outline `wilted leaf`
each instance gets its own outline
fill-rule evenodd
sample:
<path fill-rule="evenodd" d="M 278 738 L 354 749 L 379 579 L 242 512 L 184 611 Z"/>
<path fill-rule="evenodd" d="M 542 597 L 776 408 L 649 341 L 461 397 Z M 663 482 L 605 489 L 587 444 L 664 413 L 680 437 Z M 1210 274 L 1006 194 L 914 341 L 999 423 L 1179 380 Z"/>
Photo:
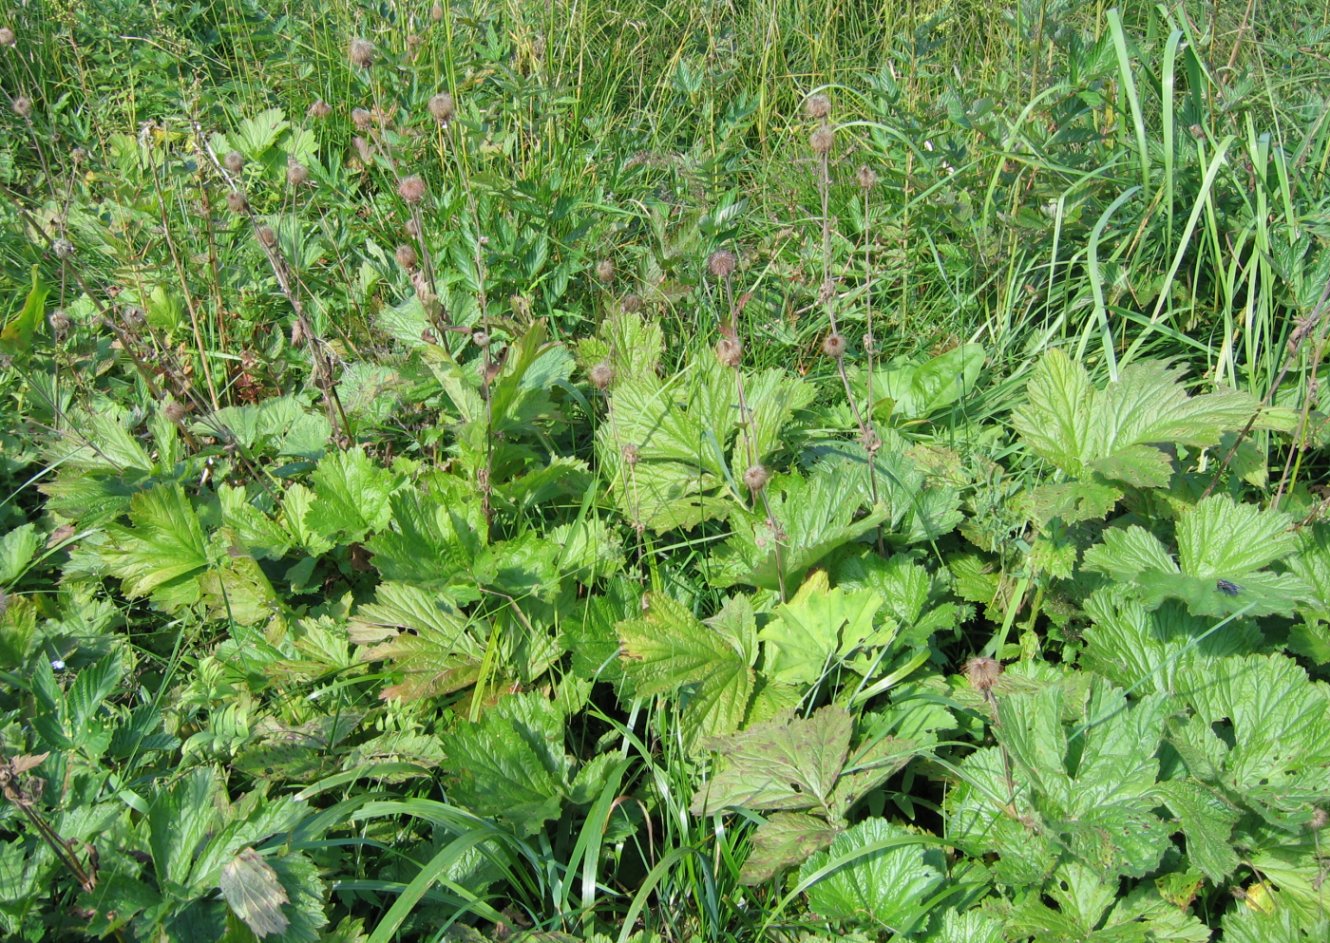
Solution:
<path fill-rule="evenodd" d="M 289 920 L 282 912 L 282 905 L 288 904 L 288 897 L 272 867 L 253 848 L 245 848 L 222 867 L 220 881 L 222 895 L 234 913 L 261 939 L 270 935 L 283 933 L 289 925 Z"/>

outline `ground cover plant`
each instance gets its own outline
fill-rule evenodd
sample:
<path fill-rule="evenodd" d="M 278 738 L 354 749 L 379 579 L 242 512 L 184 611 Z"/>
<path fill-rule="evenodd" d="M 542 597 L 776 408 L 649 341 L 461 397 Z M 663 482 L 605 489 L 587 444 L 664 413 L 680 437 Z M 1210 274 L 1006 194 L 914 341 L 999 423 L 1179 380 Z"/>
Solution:
<path fill-rule="evenodd" d="M 1323 941 L 1330 935 L 1330 530 L 1324 398 L 1330 288 L 1330 21 L 1321 3 L 811 2 L 330 4 L 17 2 L 0 21 L 0 681 L 0 932 L 14 940 L 1026 941 Z"/>

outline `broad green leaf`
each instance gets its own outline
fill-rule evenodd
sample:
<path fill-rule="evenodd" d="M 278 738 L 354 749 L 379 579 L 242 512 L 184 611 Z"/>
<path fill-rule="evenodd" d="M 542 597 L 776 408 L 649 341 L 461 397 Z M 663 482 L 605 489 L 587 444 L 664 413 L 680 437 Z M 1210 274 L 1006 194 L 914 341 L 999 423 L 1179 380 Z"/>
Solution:
<path fill-rule="evenodd" d="M 158 878 L 169 892 L 173 884 L 176 893 L 187 886 L 198 850 L 218 823 L 217 802 L 219 787 L 214 771 L 208 767 L 194 767 L 173 785 L 157 794 L 148 811 L 149 846 Z"/>
<path fill-rule="evenodd" d="M 838 587 L 831 590 L 826 571 L 818 570 L 809 577 L 790 602 L 777 608 L 773 618 L 758 634 L 764 645 L 763 669 L 773 680 L 796 684 L 812 684 L 817 682 L 827 670 L 862 644 L 874 634 L 874 617 L 884 601 L 872 590 L 847 592 Z M 894 632 L 887 632 L 881 643 L 888 643 Z"/>
<path fill-rule="evenodd" d="M 465 599 L 474 596 L 474 577 L 468 575 L 483 547 L 484 521 L 478 493 L 458 482 L 446 491 L 403 489 L 390 498 L 391 515 L 388 528 L 381 530 L 365 543 L 373 555 L 373 563 L 386 580 L 409 582 L 423 588 L 449 589 L 450 594 Z"/>
<path fill-rule="evenodd" d="M 786 719 L 754 725 L 733 736 L 708 738 L 704 745 L 722 756 L 721 769 L 695 792 L 690 810 L 696 815 L 709 815 L 730 807 L 762 810 L 788 810 L 817 809 L 829 817 L 838 817 L 841 811 L 830 807 L 830 798 L 849 751 L 853 719 L 842 707 L 826 706 L 807 718 Z"/>
<path fill-rule="evenodd" d="M 855 481 L 856 470 L 843 462 L 822 462 L 807 480 L 797 475 L 780 476 L 767 487 L 771 516 L 761 513 L 735 513 L 731 518 L 735 532 L 714 558 L 713 584 L 724 587 L 743 583 L 772 590 L 800 585 L 806 572 L 832 552 L 862 537 L 888 518 L 887 507 L 874 508 L 860 517 L 860 484 Z"/>
<path fill-rule="evenodd" d="M 886 367 L 877 369 L 873 376 L 873 412 L 885 421 L 905 422 L 926 418 L 958 401 L 973 389 L 980 375 L 986 355 L 982 345 L 964 344 L 920 363 L 900 358 Z M 851 378 L 857 395 L 862 399 L 868 394 L 867 371 L 857 371 Z"/>
<path fill-rule="evenodd" d="M 509 822 L 523 838 L 535 834 L 545 822 L 557 817 L 562 809 L 567 761 L 562 752 L 562 721 L 552 705 L 538 694 L 526 694 L 505 698 L 476 723 L 462 721 L 442 738 L 453 780 L 451 799 L 480 816 L 495 816 Z M 560 744 L 550 743 L 551 726 L 556 729 Z"/>
<path fill-rule="evenodd" d="M 1227 730 L 1233 744 L 1223 761 L 1223 780 L 1240 795 L 1282 809 L 1297 809 L 1300 803 L 1323 801 L 1326 782 L 1330 781 L 1330 686 L 1309 680 L 1301 666 L 1283 655 L 1252 655 L 1248 656 L 1208 659 L 1205 672 L 1189 674 L 1182 696 L 1193 705 L 1201 720 L 1215 730 Z"/>
<path fill-rule="evenodd" d="M 1200 870 L 1216 885 L 1221 884 L 1239 865 L 1239 857 L 1232 844 L 1232 831 L 1239 814 L 1219 797 L 1192 780 L 1172 780 L 1159 783 L 1156 789 L 1169 809 L 1176 817 L 1186 838 L 1187 853 L 1192 865 Z"/>
<path fill-rule="evenodd" d="M 19 578 L 42 546 L 43 540 L 36 530 L 36 524 L 26 523 L 4 534 L 0 539 L 0 584 L 11 584 Z"/>
<path fill-rule="evenodd" d="M 122 580 L 125 594 L 131 598 L 150 595 L 167 610 L 197 601 L 200 594 L 198 579 L 209 563 L 206 539 L 199 519 L 180 485 L 162 484 L 131 498 L 129 517 L 132 526 L 111 525 L 106 528 L 109 542 L 103 553 L 110 572 Z"/>
<path fill-rule="evenodd" d="M 1259 410 L 1259 403 L 1244 392 L 1224 391 L 1190 397 L 1180 383 L 1182 371 L 1157 361 L 1136 362 L 1122 369 L 1119 380 L 1100 390 L 1094 388 L 1084 367 L 1059 350 L 1050 350 L 1042 357 L 1026 389 L 1025 402 L 1013 412 L 1012 423 L 1032 450 L 1073 477 L 1086 477 L 1096 473 L 1109 480 L 1145 487 L 1166 486 L 1171 476 L 1171 458 L 1157 446 L 1175 444 L 1203 447 L 1216 445 L 1224 433 L 1242 428 Z"/>
<path fill-rule="evenodd" d="M 817 880 L 807 891 L 809 909 L 834 923 L 867 924 L 908 936 L 929 917 L 926 902 L 945 880 L 945 863 L 941 851 L 926 847 L 925 837 L 882 818 L 869 818 L 838 836 L 827 849 L 811 856 L 800 870 L 801 882 L 828 868 L 831 872 Z"/>
<path fill-rule="evenodd" d="M 362 540 L 368 532 L 384 529 L 391 517 L 390 496 L 399 484 L 394 474 L 373 464 L 360 446 L 347 451 L 331 452 L 321 459 L 311 478 L 314 488 L 314 499 L 305 517 L 305 524 L 326 539 L 353 542 Z"/>
<path fill-rule="evenodd" d="M 379 696 L 385 699 L 400 698 L 407 701 L 449 693 L 468 686 L 478 678 L 483 650 L 481 639 L 488 633 L 482 624 L 459 611 L 448 598 L 415 585 L 404 583 L 382 583 L 377 589 L 374 602 L 359 607 L 351 622 L 351 641 L 365 646 L 359 654 L 363 661 L 386 661 L 403 674 L 402 680 L 383 689 Z"/>
<path fill-rule="evenodd" d="M 1199 577 L 1239 580 L 1292 554 L 1298 549 L 1299 537 L 1292 529 L 1292 520 L 1286 514 L 1262 510 L 1250 504 L 1237 504 L 1226 495 L 1214 495 L 1201 501 L 1180 517 L 1177 530 L 1179 560 L 1183 572 Z"/>
<path fill-rule="evenodd" d="M 666 696 L 676 699 L 682 712 L 685 742 L 693 742 L 700 736 L 728 733 L 738 728 L 744 719 L 753 690 L 755 676 L 744 654 L 737 650 L 723 634 L 702 624 L 684 606 L 662 594 L 647 595 L 647 611 L 643 617 L 618 623 L 623 670 L 639 696 Z"/>
<path fill-rule="evenodd" d="M 30 348 L 37 329 L 41 326 L 45 309 L 45 301 L 49 293 L 50 289 L 41 278 L 39 266 L 35 264 L 31 267 L 31 277 L 32 285 L 19 312 L 8 320 L 0 331 L 0 354 L 12 356 L 25 352 Z"/>
<path fill-rule="evenodd" d="M 220 882 L 221 892 L 229 907 L 250 929 L 259 938 L 280 934 L 288 928 L 290 922 L 281 909 L 290 901 L 275 871 L 253 848 L 245 848 L 222 867 Z"/>
<path fill-rule="evenodd" d="M 749 885 L 760 884 L 775 877 L 787 868 L 807 860 L 810 855 L 827 847 L 841 831 L 822 817 L 804 812 L 774 812 L 751 835 L 751 849 L 740 870 L 740 882 Z"/>

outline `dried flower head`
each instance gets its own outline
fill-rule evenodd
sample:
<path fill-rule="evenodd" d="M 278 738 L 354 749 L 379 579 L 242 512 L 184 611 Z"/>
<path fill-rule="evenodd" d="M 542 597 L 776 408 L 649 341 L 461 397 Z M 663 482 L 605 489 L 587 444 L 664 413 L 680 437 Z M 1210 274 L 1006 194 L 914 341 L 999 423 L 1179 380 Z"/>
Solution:
<path fill-rule="evenodd" d="M 231 174 L 239 174 L 243 169 L 246 162 L 244 156 L 237 151 L 233 150 L 227 153 L 223 159 L 223 165 Z"/>
<path fill-rule="evenodd" d="M 395 255 L 398 262 L 404 269 L 411 270 L 417 267 L 418 261 L 417 251 L 409 245 L 403 244 L 396 246 Z"/>
<path fill-rule="evenodd" d="M 643 306 L 643 301 L 641 297 L 633 292 L 623 297 L 621 304 L 622 310 L 627 313 L 635 313 L 640 311 Z"/>
<path fill-rule="evenodd" d="M 50 316 L 49 321 L 53 333 L 58 337 L 62 336 L 71 326 L 71 321 L 65 309 L 61 308 L 56 308 Z"/>
<path fill-rule="evenodd" d="M 995 684 L 1002 672 L 1002 665 L 996 660 L 989 657 L 975 657 L 966 662 L 963 669 L 968 682 L 973 689 L 987 696 Z"/>
<path fill-rule="evenodd" d="M 615 267 L 613 261 L 607 258 L 599 261 L 595 268 L 597 278 L 603 283 L 608 283 L 613 280 L 615 273 Z"/>
<path fill-rule="evenodd" d="M 238 190 L 233 190 L 228 192 L 226 199 L 227 207 L 232 213 L 239 214 L 243 214 L 247 212 L 248 208 L 248 203 L 244 194 Z"/>
<path fill-rule="evenodd" d="M 624 446 L 621 453 L 624 462 L 631 467 L 636 465 L 640 460 L 640 451 L 636 445 L 629 443 Z"/>
<path fill-rule="evenodd" d="M 370 129 L 372 121 L 372 115 L 369 110 L 362 108 L 354 108 L 351 113 L 351 118 L 356 129 L 363 132 Z"/>
<path fill-rule="evenodd" d="M 348 55 L 352 65 L 359 68 L 367 68 L 373 64 L 376 52 L 374 45 L 368 41 L 361 38 L 355 38 L 350 41 Z"/>
<path fill-rule="evenodd" d="M 426 193 L 426 184 L 420 176 L 412 175 L 401 180 L 398 187 L 398 193 L 407 204 L 414 205 L 418 204 L 423 200 Z"/>
<path fill-rule="evenodd" d="M 436 22 L 438 22 L 442 20 L 444 16 L 444 9 L 442 5 L 436 3 L 431 9 L 431 19 Z"/>
<path fill-rule="evenodd" d="M 717 359 L 722 365 L 736 369 L 740 364 L 742 359 L 743 345 L 737 339 L 729 337 L 723 337 L 716 343 L 715 352 Z"/>
<path fill-rule="evenodd" d="M 23 118 L 29 117 L 32 109 L 32 101 L 26 96 L 19 96 L 13 100 L 12 106 L 15 113 Z"/>
<path fill-rule="evenodd" d="M 411 219 L 405 223 L 404 228 L 405 233 L 411 238 L 419 240 L 422 235 L 420 226 L 417 220 Z"/>
<path fill-rule="evenodd" d="M 828 97 L 824 95 L 819 94 L 811 96 L 807 99 L 804 106 L 804 110 L 807 117 L 814 120 L 821 120 L 826 118 L 830 114 L 831 105 Z"/>
<path fill-rule="evenodd" d="M 593 386 L 600 390 L 604 390 L 609 387 L 613 379 L 613 370 L 609 362 L 601 361 L 590 368 L 588 372 L 588 376 Z"/>
<path fill-rule="evenodd" d="M 269 225 L 262 225 L 257 228 L 257 238 L 262 245 L 268 248 L 276 247 L 277 241 L 277 234 Z"/>
<path fill-rule="evenodd" d="M 16 45 L 16 35 L 12 28 L 6 27 L 0 27 L 0 47 L 12 47 Z"/>
<path fill-rule="evenodd" d="M 488 348 L 491 342 L 490 336 L 484 329 L 477 329 L 472 332 L 471 339 L 477 346 L 483 349 Z"/>
<path fill-rule="evenodd" d="M 72 257 L 75 252 L 75 247 L 68 239 L 58 238 L 52 244 L 52 249 L 57 258 L 62 260 L 66 260 Z"/>
<path fill-rule="evenodd" d="M 174 423 L 180 423 L 190 411 L 185 404 L 173 400 L 165 405 L 163 409 L 164 416 L 170 421 Z"/>
<path fill-rule="evenodd" d="M 838 359 L 844 356 L 847 348 L 847 343 L 843 335 L 837 332 L 834 332 L 827 335 L 822 344 L 822 351 L 828 357 L 834 359 Z"/>
<path fill-rule="evenodd" d="M 878 176 L 874 170 L 866 165 L 861 165 L 856 172 L 856 180 L 860 188 L 866 191 L 872 189 L 878 181 Z"/>
<path fill-rule="evenodd" d="M 289 185 L 293 187 L 299 187 L 305 184 L 309 178 L 309 171 L 306 166 L 294 158 L 288 158 L 286 179 Z"/>
<path fill-rule="evenodd" d="M 1330 820 L 1330 817 L 1324 809 L 1317 807 L 1314 811 L 1307 825 L 1308 830 L 1313 831 L 1319 831 L 1325 827 Z"/>
<path fill-rule="evenodd" d="M 820 156 L 828 154 L 832 148 L 834 141 L 834 132 L 830 126 L 821 126 L 812 135 L 810 139 L 810 145 L 814 153 Z"/>
<path fill-rule="evenodd" d="M 332 108 L 327 102 L 320 98 L 313 102 L 307 110 L 307 116 L 314 119 L 322 119 L 331 114 Z"/>
<path fill-rule="evenodd" d="M 455 112 L 455 105 L 452 95 L 446 92 L 442 92 L 430 98 L 428 104 L 429 113 L 440 123 L 445 124 L 453 119 Z"/>
<path fill-rule="evenodd" d="M 81 163 L 87 158 L 87 151 L 81 147 L 75 147 L 70 152 L 70 156 L 72 160 L 76 165 Z"/>
<path fill-rule="evenodd" d="M 745 472 L 743 478 L 745 485 L 754 493 L 762 491 L 766 486 L 770 479 L 770 474 L 766 468 L 760 464 L 751 465 Z"/>
<path fill-rule="evenodd" d="M 722 249 L 712 253 L 708 260 L 708 269 L 713 276 L 718 279 L 724 279 L 733 274 L 737 265 L 737 259 L 733 252 Z"/>

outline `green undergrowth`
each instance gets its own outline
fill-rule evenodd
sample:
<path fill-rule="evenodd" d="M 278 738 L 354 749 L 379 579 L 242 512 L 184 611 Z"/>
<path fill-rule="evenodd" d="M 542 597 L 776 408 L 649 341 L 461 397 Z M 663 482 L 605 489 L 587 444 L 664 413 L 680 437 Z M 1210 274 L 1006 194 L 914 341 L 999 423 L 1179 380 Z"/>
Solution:
<path fill-rule="evenodd" d="M 1310 943 L 1330 936 L 1330 568 L 1324 384 L 1330 266 L 1325 14 L 1314 5 L 1170 4 L 1116 8 L 1027 0 L 993 14 L 988 4 L 473 4 L 273 9 L 243 2 L 22 6 L 0 33 L 4 96 L 0 275 L 0 930 L 14 940 L 921 941 L 928 943 Z"/>

